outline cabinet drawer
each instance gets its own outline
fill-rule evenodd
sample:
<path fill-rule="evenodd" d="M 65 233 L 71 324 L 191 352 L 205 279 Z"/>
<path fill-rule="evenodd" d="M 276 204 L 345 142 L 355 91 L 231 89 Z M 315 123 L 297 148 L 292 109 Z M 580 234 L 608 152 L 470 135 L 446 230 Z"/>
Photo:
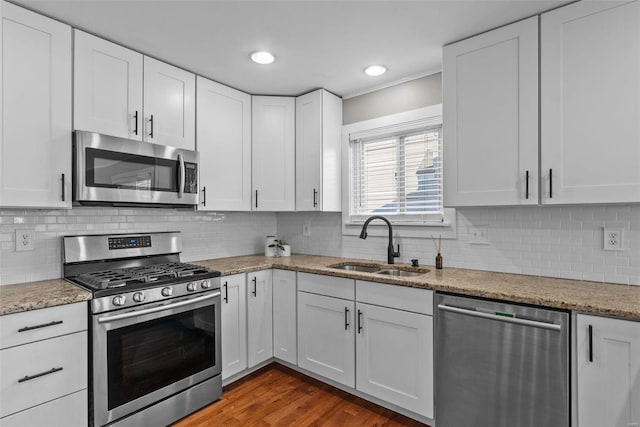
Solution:
<path fill-rule="evenodd" d="M 2 316 L 0 318 L 0 348 L 2 349 L 80 331 L 87 329 L 87 302 L 77 303 L 24 312 Z"/>
<path fill-rule="evenodd" d="M 87 332 L 79 332 L 72 334 L 20 346 L 0 350 L 0 399 L 3 403 L 0 407 L 0 417 L 8 415 L 83 389 L 87 388 Z"/>
<path fill-rule="evenodd" d="M 87 390 L 83 390 L 23 411 L 4 418 L 0 419 L 0 427 L 15 427 L 36 426 L 59 427 L 77 427 L 86 426 L 88 421 L 88 411 L 87 407 L 88 403 Z"/>
<path fill-rule="evenodd" d="M 356 283 L 356 300 L 360 302 L 424 314 L 433 315 L 433 291 L 415 288 L 364 281 L 357 280 Z"/>
<path fill-rule="evenodd" d="M 355 291 L 354 280 L 350 279 L 306 273 L 298 273 L 298 290 L 313 293 L 339 298 L 351 300 L 354 300 Z"/>

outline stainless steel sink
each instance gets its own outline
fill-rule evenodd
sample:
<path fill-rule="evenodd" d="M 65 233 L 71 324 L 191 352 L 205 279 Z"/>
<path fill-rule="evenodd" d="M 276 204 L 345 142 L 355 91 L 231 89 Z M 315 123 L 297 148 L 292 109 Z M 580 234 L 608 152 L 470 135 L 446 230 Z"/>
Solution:
<path fill-rule="evenodd" d="M 382 270 L 376 271 L 375 274 L 376 274 L 405 277 L 410 277 L 422 275 L 428 272 L 423 270 L 419 271 L 411 271 L 396 269 L 384 269 Z"/>
<path fill-rule="evenodd" d="M 330 265 L 327 267 L 341 270 L 363 272 L 385 275 L 404 277 L 410 277 L 422 275 L 428 273 L 429 269 L 416 267 L 396 268 L 386 268 L 380 265 L 371 264 L 347 263 Z"/>
<path fill-rule="evenodd" d="M 352 264 L 346 263 L 348 264 L 343 264 L 329 265 L 328 267 L 336 269 L 351 271 L 368 272 L 376 272 L 380 270 L 380 266 L 375 265 L 359 264 Z"/>

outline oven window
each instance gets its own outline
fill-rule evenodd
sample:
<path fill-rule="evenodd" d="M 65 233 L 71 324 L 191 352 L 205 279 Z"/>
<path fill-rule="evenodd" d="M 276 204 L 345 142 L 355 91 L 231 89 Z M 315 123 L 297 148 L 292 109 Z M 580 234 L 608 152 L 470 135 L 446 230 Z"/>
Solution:
<path fill-rule="evenodd" d="M 86 148 L 86 180 L 87 186 L 98 187 L 155 191 L 178 192 L 178 160 L 171 160 L 90 148 Z"/>
<path fill-rule="evenodd" d="M 215 306 L 208 306 L 201 308 L 121 328 L 111 330 L 107 332 L 108 396 L 108 406 L 109 410 L 178 381 L 215 365 Z"/>

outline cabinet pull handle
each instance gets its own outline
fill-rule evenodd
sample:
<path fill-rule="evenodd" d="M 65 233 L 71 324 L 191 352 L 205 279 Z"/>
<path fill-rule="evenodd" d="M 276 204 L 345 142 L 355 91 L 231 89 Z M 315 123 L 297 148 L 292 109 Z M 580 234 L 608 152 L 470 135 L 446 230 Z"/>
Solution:
<path fill-rule="evenodd" d="M 362 314 L 363 314 L 361 310 L 358 310 L 357 317 L 357 330 L 358 334 L 360 334 L 363 328 L 362 325 L 362 320 L 361 322 Z"/>
<path fill-rule="evenodd" d="M 549 169 L 549 198 L 552 198 L 553 196 L 552 190 L 553 180 L 552 173 L 552 169 Z"/>
<path fill-rule="evenodd" d="M 203 196 L 203 200 L 202 202 L 203 206 L 206 206 L 206 186 L 204 186 L 202 190 Z"/>
<path fill-rule="evenodd" d="M 134 129 L 133 133 L 134 135 L 138 135 L 138 110 L 136 110 L 134 116 Z"/>
<path fill-rule="evenodd" d="M 229 304 L 228 303 L 228 283 L 229 282 L 225 281 L 224 286 L 225 291 L 225 295 L 223 299 L 225 303 Z"/>
<path fill-rule="evenodd" d="M 344 310 L 345 322 L 345 330 L 349 330 L 348 329 L 350 325 L 349 320 L 349 310 L 346 306 Z"/>
<path fill-rule="evenodd" d="M 65 175 L 63 172 L 61 175 L 61 201 L 65 202 Z"/>
<path fill-rule="evenodd" d="M 152 113 L 150 116 L 149 122 L 150 124 L 150 130 L 149 137 L 153 139 L 154 137 L 154 117 Z"/>
<path fill-rule="evenodd" d="M 253 293 L 254 297 L 257 297 L 257 277 L 254 277 L 252 280 L 252 281 L 254 285 L 254 290 L 252 291 L 252 295 Z"/>
<path fill-rule="evenodd" d="M 33 326 L 26 326 L 18 330 L 19 333 L 47 327 L 63 324 L 63 321 L 52 321 L 50 322 L 45 324 L 41 324 Z"/>
<path fill-rule="evenodd" d="M 592 325 L 588 325 L 588 358 L 589 362 L 593 362 L 593 329 Z"/>
<path fill-rule="evenodd" d="M 58 372 L 63 370 L 63 366 L 58 368 L 52 368 L 51 370 L 33 375 L 31 376 L 26 376 L 18 380 L 18 383 L 26 382 L 27 381 L 44 376 Z"/>
<path fill-rule="evenodd" d="M 527 169 L 525 176 L 525 186 L 526 188 L 525 193 L 525 199 L 528 199 L 529 197 L 529 172 Z"/>
<path fill-rule="evenodd" d="M 317 195 L 318 193 L 316 189 L 314 187 L 313 192 L 313 207 L 317 207 Z"/>
<path fill-rule="evenodd" d="M 255 208 L 258 208 L 258 190 L 255 190 Z"/>

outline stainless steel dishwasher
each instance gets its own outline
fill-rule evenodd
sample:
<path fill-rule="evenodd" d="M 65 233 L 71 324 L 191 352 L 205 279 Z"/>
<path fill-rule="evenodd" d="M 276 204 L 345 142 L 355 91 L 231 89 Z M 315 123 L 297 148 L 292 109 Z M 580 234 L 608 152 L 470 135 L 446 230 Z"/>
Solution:
<path fill-rule="evenodd" d="M 570 427 L 569 375 L 569 312 L 441 294 L 436 296 L 435 422 L 438 427 Z"/>

